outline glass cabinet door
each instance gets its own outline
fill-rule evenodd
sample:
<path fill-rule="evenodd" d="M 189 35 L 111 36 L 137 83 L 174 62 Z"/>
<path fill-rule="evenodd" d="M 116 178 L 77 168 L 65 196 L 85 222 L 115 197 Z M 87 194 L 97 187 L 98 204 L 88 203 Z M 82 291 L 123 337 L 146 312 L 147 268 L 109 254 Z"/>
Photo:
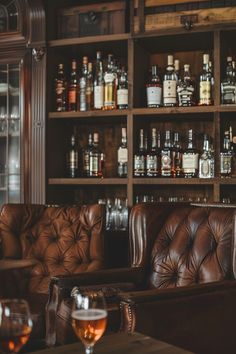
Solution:
<path fill-rule="evenodd" d="M 21 201 L 21 142 L 21 102 L 19 85 L 20 83 L 20 63 L 3 64 L 0 64 L 0 206 L 4 203 L 17 203 Z"/>

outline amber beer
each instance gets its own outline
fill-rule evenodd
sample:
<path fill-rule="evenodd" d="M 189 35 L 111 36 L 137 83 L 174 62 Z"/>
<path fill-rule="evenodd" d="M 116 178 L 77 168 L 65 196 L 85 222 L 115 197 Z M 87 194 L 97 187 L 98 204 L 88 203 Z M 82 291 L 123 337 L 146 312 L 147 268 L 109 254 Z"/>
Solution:
<path fill-rule="evenodd" d="M 107 321 L 107 311 L 103 309 L 82 309 L 80 310 L 76 310 L 72 312 L 72 325 L 76 334 L 81 340 L 84 344 L 90 346 L 95 344 L 100 338 L 103 334 L 105 330 Z"/>

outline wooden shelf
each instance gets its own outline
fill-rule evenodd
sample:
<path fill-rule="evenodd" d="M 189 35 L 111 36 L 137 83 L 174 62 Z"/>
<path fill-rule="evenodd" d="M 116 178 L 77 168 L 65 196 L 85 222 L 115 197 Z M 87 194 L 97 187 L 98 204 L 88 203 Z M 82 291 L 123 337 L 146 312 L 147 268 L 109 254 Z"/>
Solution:
<path fill-rule="evenodd" d="M 170 107 L 150 108 L 134 108 L 131 112 L 135 115 L 155 115 L 174 114 L 190 114 L 188 113 L 194 114 L 209 113 L 213 113 L 218 111 L 218 106 L 193 106 L 191 107 Z"/>
<path fill-rule="evenodd" d="M 77 178 L 50 178 L 49 180 L 49 184 L 52 185 L 127 185 L 128 180 L 125 178 Z"/>
<path fill-rule="evenodd" d="M 48 115 L 50 119 L 72 118 L 76 118 L 95 117 L 120 117 L 125 116 L 131 112 L 129 109 L 124 109 L 126 110 L 97 110 L 82 112 L 78 111 L 74 112 L 49 112 L 49 115 Z"/>
<path fill-rule="evenodd" d="M 209 179 L 191 178 L 134 178 L 133 180 L 133 184 L 138 185 L 212 185 L 217 182 L 217 179 L 213 178 L 214 179 Z"/>

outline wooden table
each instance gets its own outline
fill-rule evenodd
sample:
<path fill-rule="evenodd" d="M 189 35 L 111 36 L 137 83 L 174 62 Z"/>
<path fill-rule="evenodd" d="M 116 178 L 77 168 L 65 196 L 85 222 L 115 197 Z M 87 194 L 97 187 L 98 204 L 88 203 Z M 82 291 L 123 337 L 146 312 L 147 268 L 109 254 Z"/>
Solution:
<path fill-rule="evenodd" d="M 159 341 L 142 334 L 138 333 L 129 334 L 123 333 L 117 333 L 104 336 L 99 340 L 95 346 L 94 350 L 94 354 L 191 354 L 191 352 L 185 350 L 171 345 L 164 342 Z M 78 343 L 71 344 L 38 351 L 31 353 L 34 354 L 85 354 L 84 347 L 78 339 Z"/>
<path fill-rule="evenodd" d="M 4 271 L 20 269 L 25 268 L 31 267 L 37 263 L 37 261 L 33 259 L 17 259 L 19 260 L 11 259 L 2 259 L 4 260 L 0 260 L 0 271 Z"/>

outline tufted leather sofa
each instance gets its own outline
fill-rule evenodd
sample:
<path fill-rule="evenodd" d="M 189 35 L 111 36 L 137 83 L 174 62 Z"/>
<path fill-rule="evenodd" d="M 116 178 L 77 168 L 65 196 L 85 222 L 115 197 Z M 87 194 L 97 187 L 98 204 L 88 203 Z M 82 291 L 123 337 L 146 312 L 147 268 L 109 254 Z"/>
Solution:
<path fill-rule="evenodd" d="M 131 267 L 126 269 L 106 270 L 97 271 L 95 275 L 92 271 L 85 280 L 83 274 L 70 277 L 54 277 L 50 289 L 51 306 L 55 305 L 55 298 L 59 301 L 54 309 L 60 317 L 60 307 L 69 296 L 71 289 L 75 286 L 90 284 L 111 284 L 115 287 L 118 282 L 128 283 L 131 288 L 124 291 L 121 286 L 114 301 L 121 302 L 122 328 L 131 331 L 136 330 L 186 348 L 194 352 L 205 353 L 217 353 L 222 336 L 222 329 L 226 332 L 225 336 L 229 349 L 232 342 L 236 312 L 235 251 L 234 245 L 236 233 L 235 218 L 236 206 L 175 204 L 155 203 L 144 203 L 134 206 L 131 212 L 129 223 L 130 251 Z"/>
<path fill-rule="evenodd" d="M 104 206 L 95 204 L 87 206 L 66 206 L 62 207 L 56 206 L 16 204 L 7 204 L 2 207 L 0 215 L 0 253 L 2 259 L 31 259 L 35 260 L 35 264 L 30 268 L 0 272 L 1 290 L 1 296 L 16 297 L 25 297 L 29 302 L 34 321 L 33 338 L 45 338 L 45 307 L 48 300 L 49 288 L 51 278 L 56 275 L 68 275 L 95 271 L 104 267 L 104 227 L 105 213 Z"/>

